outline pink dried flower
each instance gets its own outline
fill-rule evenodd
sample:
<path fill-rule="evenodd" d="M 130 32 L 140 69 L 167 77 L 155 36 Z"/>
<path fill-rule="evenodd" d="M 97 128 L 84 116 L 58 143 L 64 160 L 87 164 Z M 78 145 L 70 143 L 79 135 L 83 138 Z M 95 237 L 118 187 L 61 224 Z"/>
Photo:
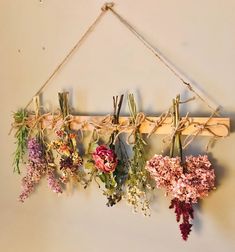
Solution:
<path fill-rule="evenodd" d="M 58 194 L 61 194 L 62 192 L 62 188 L 61 186 L 52 169 L 48 169 L 47 176 L 48 185 L 51 189 L 54 192 Z"/>
<path fill-rule="evenodd" d="M 187 156 L 185 163 L 186 172 L 182 174 L 180 178 L 172 185 L 172 195 L 182 201 L 197 203 L 198 199 L 201 199 L 207 196 L 210 190 L 214 189 L 215 179 L 215 175 L 214 170 L 211 166 L 211 164 L 206 155 L 202 156 L 200 155 L 196 157 L 192 156 Z"/>
<path fill-rule="evenodd" d="M 118 162 L 117 157 L 113 150 L 109 149 L 107 146 L 103 145 L 99 146 L 98 146 L 95 151 L 92 155 L 93 159 L 95 163 L 95 167 L 99 170 L 105 173 L 109 173 L 114 171 L 116 169 Z"/>
<path fill-rule="evenodd" d="M 167 156 L 158 155 L 154 155 L 154 157 L 148 161 L 145 168 L 148 170 L 156 182 L 157 189 L 158 188 L 165 189 L 167 194 L 172 192 L 172 184 L 176 182 L 180 177 L 183 172 L 183 168 L 180 163 L 180 159 L 179 157 L 173 158 L 171 158 Z"/>
<path fill-rule="evenodd" d="M 208 159 L 208 156 L 204 155 L 205 156 L 200 155 L 195 157 L 193 156 L 187 156 L 183 167 L 180 163 L 180 157 L 172 158 L 167 156 L 163 157 L 162 155 L 156 155 L 147 162 L 146 169 L 150 172 L 151 176 L 155 179 L 157 188 L 161 188 L 166 190 L 166 194 L 171 194 L 173 198 L 177 198 L 182 201 L 196 203 L 198 199 L 203 198 L 208 195 L 209 191 L 214 189 L 215 178 L 215 174 L 210 162 Z"/>

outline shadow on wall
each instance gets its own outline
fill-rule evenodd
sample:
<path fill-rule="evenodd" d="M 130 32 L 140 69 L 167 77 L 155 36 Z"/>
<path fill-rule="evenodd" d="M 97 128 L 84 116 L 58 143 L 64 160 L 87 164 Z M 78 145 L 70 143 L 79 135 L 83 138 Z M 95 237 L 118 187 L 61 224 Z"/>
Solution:
<path fill-rule="evenodd" d="M 229 112 L 225 115 L 231 118 L 231 133 L 229 137 L 220 143 L 218 150 L 215 150 L 215 154 L 217 154 L 223 157 L 223 164 L 218 160 L 212 160 L 214 166 L 216 171 L 217 179 L 217 190 L 212 195 L 210 200 L 210 204 L 205 206 L 206 210 L 214 217 L 215 221 L 219 226 L 225 232 L 226 236 L 231 236 L 235 241 L 235 235 L 234 231 L 235 227 L 234 212 L 234 202 L 235 188 L 234 183 L 235 171 L 233 166 L 230 165 L 235 163 L 234 156 L 234 148 L 230 148 L 234 146 L 235 137 L 234 133 L 235 129 L 235 112 Z"/>
<path fill-rule="evenodd" d="M 235 128 L 235 113 L 231 112 L 227 112 L 225 116 L 230 117 L 231 121 L 231 133 L 229 137 L 225 139 L 219 140 L 211 150 L 208 154 L 210 160 L 215 170 L 216 178 L 216 190 L 210 193 L 208 198 L 206 198 L 200 202 L 200 203 L 195 209 L 195 214 L 194 227 L 197 232 L 200 232 L 202 225 L 199 218 L 200 213 L 202 213 L 210 218 L 212 217 L 214 222 L 223 232 L 225 237 L 230 237 L 235 240 L 235 235 L 234 230 L 235 226 L 234 215 L 234 204 L 233 195 L 235 195 L 235 189 L 234 182 L 235 172 L 234 167 L 228 165 L 234 163 L 234 155 L 231 148 L 233 145 L 235 138 L 234 132 Z M 192 154 L 199 154 L 201 150 L 200 148 L 194 149 L 195 145 L 186 151 Z M 218 156 L 220 159 L 215 158 Z"/>

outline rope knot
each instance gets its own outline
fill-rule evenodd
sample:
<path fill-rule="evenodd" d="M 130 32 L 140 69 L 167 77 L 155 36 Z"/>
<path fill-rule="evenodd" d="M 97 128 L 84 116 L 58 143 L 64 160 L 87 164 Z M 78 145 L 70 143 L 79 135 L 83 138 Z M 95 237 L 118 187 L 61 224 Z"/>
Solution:
<path fill-rule="evenodd" d="M 202 131 L 206 129 L 206 127 L 209 127 L 205 124 L 201 124 L 197 123 L 199 124 L 194 124 L 194 128 L 196 128 L 200 131 Z"/>
<path fill-rule="evenodd" d="M 110 9 L 114 6 L 114 3 L 112 2 L 108 2 L 104 4 L 101 9 L 102 11 L 106 11 Z"/>
<path fill-rule="evenodd" d="M 185 81 L 183 81 L 183 85 L 184 84 L 187 86 L 189 90 L 195 93 L 195 92 L 192 87 L 191 84 Z"/>

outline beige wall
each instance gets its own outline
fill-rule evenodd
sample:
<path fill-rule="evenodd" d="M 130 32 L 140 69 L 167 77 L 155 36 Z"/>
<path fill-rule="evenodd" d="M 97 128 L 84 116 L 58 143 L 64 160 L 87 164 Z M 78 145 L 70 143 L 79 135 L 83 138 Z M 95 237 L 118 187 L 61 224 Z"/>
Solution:
<path fill-rule="evenodd" d="M 113 208 L 107 208 L 102 194 L 95 185 L 86 191 L 80 190 L 69 196 L 65 194 L 59 198 L 51 193 L 44 182 L 25 204 L 18 203 L 17 198 L 20 188 L 20 176 L 12 174 L 12 153 L 14 149 L 14 136 L 8 136 L 12 111 L 24 106 L 98 14 L 103 1 L 99 0 L 45 0 L 41 3 L 37 0 L 0 0 L 0 74 L 1 96 L 0 105 L 2 116 L 1 120 L 0 173 L 0 251 L 9 252 L 17 251 L 21 252 L 60 252 L 65 251 L 98 252 L 115 251 L 136 252 L 142 251 L 215 252 L 235 252 L 235 200 L 234 134 L 216 144 L 211 151 L 218 175 L 218 189 L 202 202 L 197 212 L 192 234 L 187 243 L 181 241 L 174 214 L 168 209 L 169 199 L 165 199 L 162 192 L 156 192 L 151 218 L 145 218 L 140 215 L 132 214 L 130 207 L 123 203 Z M 231 0 L 155 0 L 117 0 L 115 8 L 135 26 L 152 44 L 156 46 L 193 80 L 196 85 L 209 94 L 215 102 L 223 107 L 221 114 L 235 120 L 234 86 L 235 82 L 235 17 L 234 13 L 235 1 Z M 142 110 L 150 113 L 163 111 L 170 105 L 172 97 L 179 93 L 186 97 L 191 96 L 170 73 L 120 24 L 114 16 L 108 12 L 93 33 L 79 51 L 56 77 L 46 91 L 44 97 L 45 105 L 57 106 L 57 92 L 63 90 L 72 92 L 74 106 L 80 113 L 110 113 L 112 108 L 112 95 L 130 91 L 141 97 Z M 199 102 L 195 105 L 188 104 L 186 109 L 197 115 L 209 115 L 209 110 Z M 206 140 L 195 143 L 198 152 L 203 152 Z M 157 137 L 153 142 L 158 152 L 160 142 Z"/>

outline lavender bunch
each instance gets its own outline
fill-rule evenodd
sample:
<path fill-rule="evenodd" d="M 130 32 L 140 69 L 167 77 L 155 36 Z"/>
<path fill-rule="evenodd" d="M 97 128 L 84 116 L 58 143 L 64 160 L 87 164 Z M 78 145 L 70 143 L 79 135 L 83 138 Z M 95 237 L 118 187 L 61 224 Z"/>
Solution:
<path fill-rule="evenodd" d="M 43 152 L 43 148 L 37 138 L 32 138 L 28 140 L 27 148 L 28 146 L 28 158 L 27 171 L 25 177 L 23 177 L 22 182 L 22 191 L 20 195 L 19 196 L 19 201 L 24 202 L 35 189 L 35 187 L 39 182 L 44 174 L 46 173 L 47 163 Z"/>
<path fill-rule="evenodd" d="M 47 176 L 48 185 L 52 191 L 58 194 L 62 193 L 62 189 L 60 184 L 54 172 L 54 168 L 51 167 L 51 159 L 50 155 L 46 155 L 45 151 L 45 147 L 43 143 L 41 142 L 39 138 L 34 137 L 34 138 L 29 139 L 28 144 L 27 142 L 28 152 L 28 160 L 27 169 L 25 177 L 23 177 L 22 182 L 22 191 L 20 195 L 19 196 L 19 201 L 24 202 L 30 195 L 35 189 L 36 185 L 40 182 L 41 178 L 45 175 Z"/>

